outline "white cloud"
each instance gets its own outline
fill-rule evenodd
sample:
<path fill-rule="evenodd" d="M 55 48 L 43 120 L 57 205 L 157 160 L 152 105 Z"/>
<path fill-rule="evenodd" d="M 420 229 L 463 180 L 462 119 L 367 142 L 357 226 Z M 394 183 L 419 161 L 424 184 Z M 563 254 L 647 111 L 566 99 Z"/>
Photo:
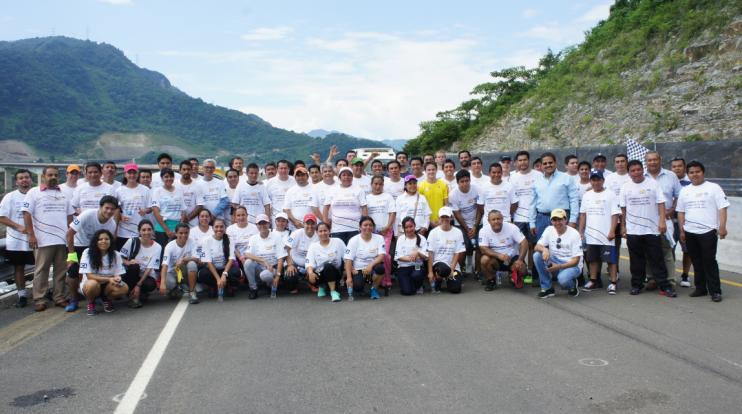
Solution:
<path fill-rule="evenodd" d="M 604 3 L 593 7 L 575 20 L 580 23 L 596 23 L 601 20 L 607 19 L 609 15 L 610 11 L 611 3 Z"/>
<path fill-rule="evenodd" d="M 98 0 L 99 2 L 106 3 L 112 5 L 131 5 L 133 4 L 133 0 Z"/>
<path fill-rule="evenodd" d="M 549 22 L 544 24 L 532 27 L 525 31 L 518 34 L 519 36 L 556 43 L 575 43 L 580 41 L 584 36 L 581 29 L 571 24 L 560 24 L 556 22 Z"/>
<path fill-rule="evenodd" d="M 290 34 L 294 30 L 290 27 L 286 26 L 279 26 L 275 27 L 268 27 L 256 28 L 241 36 L 241 40 L 252 41 L 279 40 L 284 38 Z"/>
<path fill-rule="evenodd" d="M 532 8 L 526 8 L 521 12 L 522 17 L 529 19 L 534 17 L 538 15 L 540 13 L 539 10 Z"/>

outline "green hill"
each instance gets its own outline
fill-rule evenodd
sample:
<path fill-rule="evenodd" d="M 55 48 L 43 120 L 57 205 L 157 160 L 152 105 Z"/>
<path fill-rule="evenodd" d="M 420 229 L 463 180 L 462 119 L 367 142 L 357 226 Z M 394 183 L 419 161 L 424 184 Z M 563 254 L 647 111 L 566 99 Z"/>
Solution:
<path fill-rule="evenodd" d="M 742 2 L 711 0 L 617 0 L 611 9 L 609 18 L 587 32 L 582 44 L 557 53 L 548 52 L 537 68 L 516 67 L 492 72 L 493 81 L 476 86 L 471 92 L 472 98 L 453 109 L 438 113 L 435 120 L 421 122 L 421 134 L 407 144 L 406 149 L 415 152 L 462 148 L 483 151 L 619 143 L 629 137 L 647 142 L 710 140 L 742 137 L 742 104 L 739 93 L 742 83 Z"/>
<path fill-rule="evenodd" d="M 26 143 L 40 154 L 51 154 L 58 158 L 108 157 L 125 158 L 135 156 L 149 158 L 157 151 L 170 150 L 176 153 L 206 156 L 239 154 L 258 160 L 284 158 L 307 158 L 311 152 L 320 151 L 325 154 L 332 144 L 337 144 L 341 151 L 360 146 L 379 146 L 379 141 L 358 140 L 340 136 L 327 140 L 318 139 L 274 127 L 257 116 L 213 105 L 187 95 L 172 85 L 162 74 L 135 66 L 122 52 L 111 45 L 62 37 L 47 37 L 0 43 L 0 141 Z"/>

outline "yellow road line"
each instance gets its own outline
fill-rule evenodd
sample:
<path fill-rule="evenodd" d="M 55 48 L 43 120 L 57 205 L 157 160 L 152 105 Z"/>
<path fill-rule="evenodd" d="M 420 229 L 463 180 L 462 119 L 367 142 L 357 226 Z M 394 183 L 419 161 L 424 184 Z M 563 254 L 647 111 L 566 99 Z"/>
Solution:
<path fill-rule="evenodd" d="M 742 287 L 742 283 L 737 282 L 722 278 L 720 278 L 720 282 L 728 285 L 738 287 Z M 630 258 L 626 256 L 619 256 L 621 260 L 622 259 L 628 261 L 630 260 Z M 681 272 L 682 274 L 682 269 L 678 268 L 676 268 L 676 272 Z M 694 276 L 694 272 L 690 271 L 692 272 L 689 272 L 689 276 Z"/>
<path fill-rule="evenodd" d="M 8 352 L 24 343 L 48 330 L 74 314 L 68 313 L 60 309 L 58 310 L 53 307 L 43 312 L 37 312 L 31 315 L 0 329 L 0 355 Z"/>

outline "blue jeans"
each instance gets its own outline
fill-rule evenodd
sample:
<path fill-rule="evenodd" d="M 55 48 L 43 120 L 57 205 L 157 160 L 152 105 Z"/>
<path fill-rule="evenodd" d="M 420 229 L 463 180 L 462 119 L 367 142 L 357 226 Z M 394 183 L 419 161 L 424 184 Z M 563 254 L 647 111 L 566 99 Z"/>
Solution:
<path fill-rule="evenodd" d="M 545 229 L 551 225 L 550 216 L 542 214 L 537 214 L 535 222 L 536 234 L 536 238 L 535 242 L 538 242 L 542 235 Z"/>
<path fill-rule="evenodd" d="M 550 289 L 552 286 L 552 273 L 547 270 L 547 264 L 544 260 L 541 252 L 535 252 L 533 256 L 535 266 L 538 272 L 541 289 L 546 290 Z M 559 284 L 565 288 L 570 289 L 575 288 L 575 281 L 581 274 L 579 266 L 574 266 L 558 271 L 557 277 Z M 553 263 L 560 264 L 565 262 L 555 257 L 550 255 L 549 261 Z"/>

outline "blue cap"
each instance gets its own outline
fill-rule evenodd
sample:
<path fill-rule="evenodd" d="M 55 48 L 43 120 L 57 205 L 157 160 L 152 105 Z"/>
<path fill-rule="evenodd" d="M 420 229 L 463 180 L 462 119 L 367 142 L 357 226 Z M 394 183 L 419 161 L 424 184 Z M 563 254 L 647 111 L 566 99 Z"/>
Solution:
<path fill-rule="evenodd" d="M 595 178 L 597 178 L 604 179 L 604 175 L 602 171 L 596 169 L 592 169 L 589 177 L 590 179 Z"/>

